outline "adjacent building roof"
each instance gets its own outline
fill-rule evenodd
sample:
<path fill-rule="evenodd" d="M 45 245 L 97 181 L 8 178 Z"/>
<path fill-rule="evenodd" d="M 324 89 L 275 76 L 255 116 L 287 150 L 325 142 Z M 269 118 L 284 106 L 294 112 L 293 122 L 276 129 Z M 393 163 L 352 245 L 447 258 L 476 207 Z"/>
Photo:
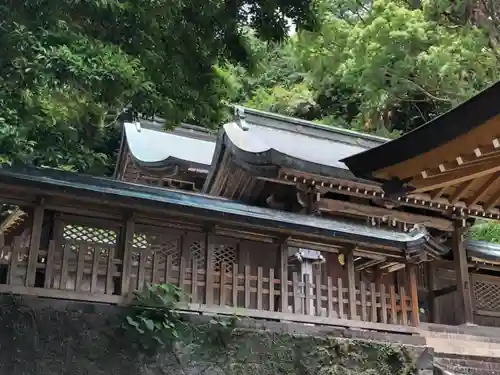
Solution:
<path fill-rule="evenodd" d="M 201 128 L 187 125 L 183 125 L 171 131 L 161 131 L 164 121 L 140 121 L 140 123 L 124 123 L 124 139 L 134 161 L 140 167 L 169 170 L 174 165 L 184 168 L 208 169 L 217 163 L 217 151 L 226 146 L 237 160 L 247 164 L 280 166 L 328 176 L 335 175 L 342 171 L 353 177 L 341 159 L 358 153 L 384 143 L 386 139 L 297 119 L 255 110 L 244 108 L 245 131 L 236 120 L 223 126 L 218 138 Z"/>
<path fill-rule="evenodd" d="M 317 124 L 312 122 L 251 109 L 243 108 L 243 114 L 233 122 L 225 124 L 220 131 L 211 167 L 203 191 L 209 192 L 222 164 L 223 156 L 228 155 L 232 162 L 244 169 L 253 171 L 255 174 L 266 177 L 275 177 L 281 168 L 293 170 L 328 177 L 337 177 L 343 179 L 357 179 L 340 160 L 344 157 L 358 153 L 386 142 L 386 139 L 343 129 Z"/>
<path fill-rule="evenodd" d="M 449 188 L 450 201 L 464 200 L 468 208 L 478 204 L 484 212 L 488 212 L 499 204 L 500 196 L 500 82 L 497 83 L 450 111 L 399 138 L 360 153 L 347 157 L 342 160 L 356 176 L 381 181 L 393 181 L 386 187 L 401 192 L 412 191 L 418 193 L 426 193 Z"/>
<path fill-rule="evenodd" d="M 132 159 L 138 166 L 150 169 L 161 170 L 170 170 L 176 166 L 182 169 L 187 169 L 192 168 L 204 170 L 208 170 L 211 163 L 215 148 L 215 137 L 205 129 L 189 125 L 182 125 L 168 132 L 162 130 L 163 122 L 141 121 L 142 122 L 128 123 L 124 123 L 124 138 Z"/>
<path fill-rule="evenodd" d="M 484 241 L 472 240 L 468 240 L 466 243 L 467 253 L 470 258 L 474 261 L 478 262 L 493 263 L 500 264 L 500 244 L 497 244 Z"/>
<path fill-rule="evenodd" d="M 235 156 L 250 164 L 275 165 L 296 169 L 316 174 L 327 175 L 335 174 L 336 170 L 347 168 L 342 159 L 379 145 L 387 141 L 386 139 L 352 131 L 314 123 L 298 119 L 245 108 L 242 117 L 239 121 L 226 124 L 223 128 L 224 136 L 222 140 Z"/>

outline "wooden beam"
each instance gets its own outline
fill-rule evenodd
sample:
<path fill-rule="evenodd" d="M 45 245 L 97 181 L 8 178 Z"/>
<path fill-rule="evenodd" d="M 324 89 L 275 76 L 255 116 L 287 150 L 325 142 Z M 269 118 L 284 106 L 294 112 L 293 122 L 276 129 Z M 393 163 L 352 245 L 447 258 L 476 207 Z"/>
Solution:
<path fill-rule="evenodd" d="M 458 283 L 459 297 L 461 299 L 462 317 L 462 323 L 473 323 L 473 311 L 471 295 L 471 290 L 466 253 L 463 238 L 466 228 L 464 220 L 459 220 L 455 222 L 455 229 L 452 238 L 452 245 L 456 275 L 457 283 Z"/>
<path fill-rule="evenodd" d="M 367 216 L 388 219 L 386 220 L 394 219 L 403 222 L 413 224 L 420 224 L 437 229 L 451 232 L 453 229 L 453 222 L 449 220 L 404 212 L 383 208 L 349 202 L 329 199 L 321 199 L 319 203 L 320 210 L 324 211 L 361 216 Z"/>
<path fill-rule="evenodd" d="M 413 179 L 410 183 L 416 189 L 411 193 L 419 193 L 437 189 L 442 187 L 461 184 L 461 183 L 475 179 L 498 172 L 500 171 L 500 155 L 485 162 L 477 163 L 456 169 L 450 172 L 440 174 L 435 176 L 424 178 L 420 176 Z"/>
<path fill-rule="evenodd" d="M 454 193 L 450 196 L 449 200 L 452 205 L 456 204 L 466 193 L 472 186 L 476 181 L 477 180 L 473 179 L 463 183 L 455 189 Z"/>
<path fill-rule="evenodd" d="M 476 191 L 474 195 L 473 195 L 467 199 L 466 204 L 469 206 L 476 204 L 484 199 L 487 193 L 491 187 L 500 181 L 500 173 L 496 173 L 492 175 L 476 190 Z"/>
<path fill-rule="evenodd" d="M 382 263 L 386 261 L 386 259 L 385 257 L 381 259 L 373 259 L 366 262 L 355 267 L 358 272 L 366 269 L 371 268 Z"/>
<path fill-rule="evenodd" d="M 486 212 L 490 210 L 495 207 L 500 199 L 500 186 L 497 186 L 497 189 L 483 205 L 483 210 Z"/>

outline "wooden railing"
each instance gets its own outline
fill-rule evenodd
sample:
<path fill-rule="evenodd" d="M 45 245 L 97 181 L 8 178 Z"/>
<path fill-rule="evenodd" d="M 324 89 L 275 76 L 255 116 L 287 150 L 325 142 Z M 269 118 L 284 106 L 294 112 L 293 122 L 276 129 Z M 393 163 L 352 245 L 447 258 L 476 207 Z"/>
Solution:
<path fill-rule="evenodd" d="M 394 287 L 361 282 L 353 288 L 346 285 L 345 280 L 328 277 L 324 284 L 319 274 L 310 279 L 307 274 L 302 281 L 297 273 L 290 273 L 285 281 L 279 277 L 274 269 L 252 268 L 248 266 L 239 269 L 238 264 L 223 263 L 216 267 L 198 267 L 197 258 L 188 262 L 182 258 L 175 265 L 171 256 L 164 258 L 157 254 L 141 252 L 138 257 L 122 260 L 117 256 L 113 245 L 96 245 L 68 243 L 58 248 L 52 241 L 48 250 L 36 250 L 16 246 L 3 248 L 0 263 L 0 292 L 6 292 L 78 300 L 120 303 L 130 301 L 131 291 L 141 289 L 148 283 L 173 283 L 183 289 L 189 297 L 189 308 L 195 310 L 217 307 L 246 315 L 285 320 L 316 321 L 320 319 L 322 323 L 346 318 L 352 321 L 406 325 L 418 325 L 418 314 L 412 314 L 412 305 L 404 287 L 396 291 Z M 130 275 L 124 280 L 123 274 Z M 282 301 L 283 294 L 286 300 Z"/>
<path fill-rule="evenodd" d="M 328 276 L 326 284 L 321 284 L 321 275 L 316 275 L 312 281 L 306 274 L 303 281 L 299 279 L 298 273 L 294 272 L 286 283 L 287 313 L 339 319 L 350 319 L 370 322 L 409 325 L 418 325 L 418 321 L 412 321 L 412 311 L 409 297 L 402 286 L 397 294 L 394 287 L 361 282 L 355 289 L 355 296 L 351 297 L 344 281 L 340 278 L 334 280 Z M 275 270 L 271 268 L 265 271 L 262 267 L 257 267 L 255 272 L 251 272 L 251 267 L 245 266 L 241 273 L 237 264 L 222 264 L 219 270 L 214 270 L 207 283 L 205 270 L 190 267 L 186 267 L 186 262 L 182 258 L 179 266 L 172 266 L 167 272 L 168 282 L 179 285 L 188 295 L 191 303 L 231 307 L 236 310 L 245 309 L 273 312 L 280 311 L 281 291 L 282 280 L 275 277 Z"/>

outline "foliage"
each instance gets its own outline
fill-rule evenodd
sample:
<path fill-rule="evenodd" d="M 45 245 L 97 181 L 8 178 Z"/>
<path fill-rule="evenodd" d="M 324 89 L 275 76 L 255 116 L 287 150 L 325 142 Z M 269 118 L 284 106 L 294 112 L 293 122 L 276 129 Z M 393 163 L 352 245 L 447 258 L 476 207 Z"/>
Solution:
<path fill-rule="evenodd" d="M 349 1 L 319 0 L 317 10 L 320 26 L 317 32 L 301 31 L 281 45 L 265 44 L 268 54 L 254 74 L 248 72 L 239 79 L 248 90 L 246 96 L 239 93 L 238 100 L 242 100 L 251 106 L 330 124 L 390 136 L 396 136 L 428 121 L 444 112 L 500 79 L 499 50 L 492 41 L 492 23 L 487 25 L 476 18 L 464 16 L 470 12 L 464 1 L 420 1 L 378 0 L 374 1 L 354 0 Z M 451 12 L 461 15 L 463 22 L 445 16 Z M 277 74 L 272 80 L 258 79 L 270 75 Z M 499 20 L 498 14 L 490 12 L 495 22 Z M 247 85 L 252 79 L 260 84 Z M 255 50 L 264 48 L 261 42 Z"/>
<path fill-rule="evenodd" d="M 432 119 L 500 78 L 500 17 L 498 8 L 490 0 L 341 0 L 252 0 L 168 2 L 160 0 L 121 0 L 61 1 L 45 0 L 10 2 L 0 0 L 0 10 L 9 16 L 0 22 L 0 46 L 3 52 L 0 58 L 0 162 L 20 162 L 102 174 L 108 173 L 113 165 L 120 137 L 117 119 L 135 117 L 139 112 L 145 116 L 157 115 L 166 118 L 169 126 L 182 120 L 208 127 L 217 127 L 227 118 L 226 103 L 233 102 L 332 125 L 394 137 Z M 297 33 L 285 39 L 289 20 L 295 23 Z"/>
<path fill-rule="evenodd" d="M 314 27 L 314 17 L 309 0 L 281 0 L 270 2 L 262 0 L 200 1 L 124 0 L 56 1 L 52 0 L 14 1 L 1 0 L 0 10 L 5 16 L 0 23 L 0 70 L 0 161 L 25 163 L 103 173 L 115 162 L 112 158 L 118 147 L 120 131 L 116 120 L 122 116 L 133 116 L 138 113 L 163 116 L 171 125 L 182 120 L 209 126 L 216 126 L 224 116 L 223 103 L 228 88 L 213 65 L 231 60 L 248 64 L 250 60 L 241 26 L 247 25 L 265 39 L 282 40 L 286 34 L 288 18 L 302 27 Z"/>
<path fill-rule="evenodd" d="M 500 226 L 498 222 L 492 221 L 485 221 L 476 224 L 472 227 L 469 233 L 470 238 L 474 240 L 480 240 L 500 244 Z"/>
<path fill-rule="evenodd" d="M 138 334 L 140 342 L 156 342 L 155 349 L 148 345 L 142 349 L 155 350 L 168 349 L 174 351 L 180 368 L 201 369 L 200 373 L 210 370 L 220 374 L 245 375 L 250 373 L 266 375 L 276 374 L 303 375 L 352 375 L 356 374 L 367 375 L 399 375 L 416 373 L 411 354 L 402 347 L 365 341 L 349 341 L 332 338 L 295 337 L 283 334 L 267 333 L 239 329 L 237 325 L 239 321 L 238 317 L 225 318 L 215 317 L 206 324 L 194 323 L 182 318 L 177 309 L 178 303 L 185 297 L 178 287 L 167 285 L 151 285 L 136 294 L 137 302 L 134 315 L 127 315 L 125 326 L 134 334 Z"/>
<path fill-rule="evenodd" d="M 145 348 L 149 348 L 158 344 L 164 346 L 177 340 L 180 336 L 178 325 L 181 323 L 179 314 L 177 309 L 179 304 L 183 299 L 184 295 L 183 291 L 177 287 L 171 284 L 156 284 L 147 286 L 142 292 L 136 292 L 133 314 L 126 316 L 127 327 L 130 326 L 137 332 L 142 340 L 139 343 Z"/>

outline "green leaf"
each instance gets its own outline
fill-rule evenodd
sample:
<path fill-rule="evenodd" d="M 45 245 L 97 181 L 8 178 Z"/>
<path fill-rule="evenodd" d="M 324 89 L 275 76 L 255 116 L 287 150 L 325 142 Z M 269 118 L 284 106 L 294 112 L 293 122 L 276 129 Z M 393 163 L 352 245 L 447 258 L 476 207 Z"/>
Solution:
<path fill-rule="evenodd" d="M 138 327 L 139 324 L 131 317 L 129 316 L 127 316 L 126 319 L 129 325 L 130 324 L 131 326 Z"/>

